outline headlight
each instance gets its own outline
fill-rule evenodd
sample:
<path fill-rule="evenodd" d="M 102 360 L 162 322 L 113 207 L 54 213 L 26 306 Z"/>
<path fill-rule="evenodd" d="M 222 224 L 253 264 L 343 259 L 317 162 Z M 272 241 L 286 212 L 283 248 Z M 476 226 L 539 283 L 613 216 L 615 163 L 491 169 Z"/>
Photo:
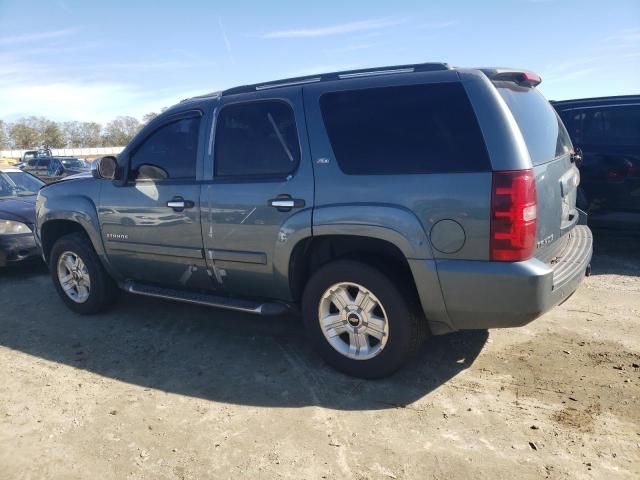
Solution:
<path fill-rule="evenodd" d="M 30 233 L 31 229 L 25 224 L 20 222 L 8 220 L 0 220 L 0 235 L 6 235 L 19 234 Z"/>

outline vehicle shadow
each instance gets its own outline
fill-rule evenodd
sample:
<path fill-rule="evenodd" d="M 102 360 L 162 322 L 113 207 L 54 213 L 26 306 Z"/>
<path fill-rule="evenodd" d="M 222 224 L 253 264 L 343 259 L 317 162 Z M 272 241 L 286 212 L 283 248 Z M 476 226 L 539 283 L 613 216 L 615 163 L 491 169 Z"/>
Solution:
<path fill-rule="evenodd" d="M 609 230 L 593 229 L 594 245 L 594 254 L 592 262 L 592 275 L 610 274 L 619 275 L 640 276 L 640 235 Z"/>
<path fill-rule="evenodd" d="M 334 371 L 315 354 L 304 335 L 301 322 L 296 316 L 260 317 L 124 294 L 112 311 L 90 318 L 70 313 L 57 296 L 47 275 L 41 270 L 41 274 L 30 276 L 0 273 L 0 345 L 54 362 L 72 366 L 125 382 L 174 393 L 234 404 L 288 408 L 314 405 L 343 410 L 383 409 L 401 407 L 423 397 L 471 365 L 482 349 L 488 337 L 487 331 L 464 332 L 430 339 L 414 361 L 390 378 L 374 381 L 355 379 Z"/>

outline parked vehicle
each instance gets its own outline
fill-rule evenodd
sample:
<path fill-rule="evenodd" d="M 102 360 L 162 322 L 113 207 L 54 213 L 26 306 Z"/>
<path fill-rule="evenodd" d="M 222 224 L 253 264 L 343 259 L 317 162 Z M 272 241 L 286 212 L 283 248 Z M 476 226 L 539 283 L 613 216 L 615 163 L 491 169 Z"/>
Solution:
<path fill-rule="evenodd" d="M 592 226 L 640 231 L 640 95 L 569 100 L 552 102 L 566 126 L 574 144 L 582 150 L 581 183 L 578 206 L 589 213 L 589 219 Z"/>
<path fill-rule="evenodd" d="M 298 305 L 313 343 L 326 362 L 348 374 L 370 378 L 391 374 L 416 352 L 425 334 L 524 325 L 572 295 L 587 271 L 592 253 L 592 236 L 575 204 L 578 174 L 569 137 L 554 110 L 535 87 L 541 79 L 531 72 L 505 69 L 459 69 L 433 63 L 334 73 L 240 87 L 186 100 L 151 120 L 118 157 L 100 158 L 91 178 L 56 183 L 41 190 L 37 205 L 37 237 L 57 291 L 71 310 L 88 315 L 110 307 L 118 287 L 135 294 L 171 299 L 263 315 L 276 314 Z"/>
<path fill-rule="evenodd" d="M 33 233 L 35 220 L 35 204 L 37 191 L 44 185 L 42 181 L 32 175 L 15 168 L 0 169 L 0 267 L 30 259 L 38 259 L 40 252 L 36 245 Z"/>
<path fill-rule="evenodd" d="M 77 158 L 69 157 L 38 157 L 27 160 L 22 169 L 39 177 L 47 183 L 59 180 L 65 177 L 82 173 L 88 172 L 90 168 L 86 162 Z"/>

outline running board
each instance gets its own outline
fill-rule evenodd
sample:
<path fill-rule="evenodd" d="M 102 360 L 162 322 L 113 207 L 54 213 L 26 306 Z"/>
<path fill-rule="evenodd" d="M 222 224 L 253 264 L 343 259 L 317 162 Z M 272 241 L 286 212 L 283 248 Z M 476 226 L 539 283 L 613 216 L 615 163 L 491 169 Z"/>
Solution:
<path fill-rule="evenodd" d="M 279 315 L 284 313 L 288 310 L 288 306 L 283 303 L 261 302 L 249 300 L 231 298 L 202 293 L 184 291 L 180 290 L 147 285 L 131 282 L 125 283 L 125 290 L 130 293 L 140 295 L 184 302 L 259 315 Z"/>

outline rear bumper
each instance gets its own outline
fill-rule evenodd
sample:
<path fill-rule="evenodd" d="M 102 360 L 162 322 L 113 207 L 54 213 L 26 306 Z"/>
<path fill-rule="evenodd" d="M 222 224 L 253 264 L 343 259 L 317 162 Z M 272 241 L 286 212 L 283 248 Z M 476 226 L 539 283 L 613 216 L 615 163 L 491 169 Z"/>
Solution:
<path fill-rule="evenodd" d="M 0 267 L 19 262 L 39 256 L 39 249 L 36 245 L 34 236 L 31 232 L 26 234 L 10 235 L 6 235 L 0 236 Z"/>
<path fill-rule="evenodd" d="M 502 262 L 447 260 L 437 261 L 437 271 L 449 320 L 453 330 L 513 327 L 525 325 L 568 298 L 575 291 L 585 275 L 592 256 L 592 235 L 588 227 L 579 224 L 571 232 L 565 248 L 550 266 L 535 258 L 526 261 L 510 263 Z"/>

